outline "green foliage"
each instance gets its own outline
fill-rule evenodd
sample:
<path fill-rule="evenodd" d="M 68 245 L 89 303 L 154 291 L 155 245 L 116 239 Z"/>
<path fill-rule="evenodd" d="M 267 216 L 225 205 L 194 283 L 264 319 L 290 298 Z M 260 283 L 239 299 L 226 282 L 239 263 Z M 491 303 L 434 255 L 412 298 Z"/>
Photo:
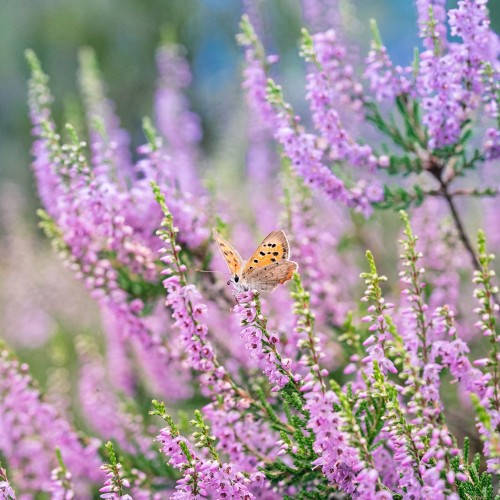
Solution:
<path fill-rule="evenodd" d="M 372 34 L 373 42 L 375 45 L 375 49 L 380 50 L 381 49 L 383 45 L 382 40 L 379 29 L 377 23 L 375 19 L 370 19 L 370 27 Z"/>
<path fill-rule="evenodd" d="M 143 130 L 149 145 L 153 152 L 158 149 L 160 141 L 159 135 L 152 122 L 149 117 L 143 117 Z"/>
<path fill-rule="evenodd" d="M 152 188 L 154 196 L 162 211 L 164 216 L 164 218 L 161 224 L 163 228 L 164 227 L 173 228 L 173 218 L 168 208 L 166 203 L 165 196 L 156 182 L 153 179 L 150 184 Z"/>
<path fill-rule="evenodd" d="M 64 241 L 63 236 L 64 236 L 62 231 L 57 225 L 53 219 L 46 211 L 42 209 L 38 209 L 36 213 L 40 220 L 39 222 L 39 226 L 43 231 L 48 239 L 50 240 L 52 245 L 54 249 L 57 253 L 65 253 L 69 251 L 68 247 Z"/>
<path fill-rule="evenodd" d="M 468 462 L 468 438 L 464 443 L 464 450 L 465 472 L 467 476 L 467 481 L 456 481 L 456 485 L 460 500 L 475 500 L 479 499 L 490 500 L 500 500 L 500 495 L 495 495 L 493 489 L 493 480 L 492 475 L 484 471 L 481 473 L 481 456 L 477 453 L 470 464 Z M 455 462 L 454 467 L 455 472 L 459 472 L 458 462 Z"/>
<path fill-rule="evenodd" d="M 115 467 L 118 463 L 114 449 L 112 441 L 108 441 L 105 445 L 105 449 L 108 455 L 109 460 L 111 465 Z"/>
<path fill-rule="evenodd" d="M 207 448 L 210 454 L 213 459 L 220 462 L 219 455 L 215 448 L 214 444 L 216 440 L 215 436 L 211 435 L 209 426 L 205 423 L 201 413 L 199 410 L 195 410 L 194 415 L 194 419 L 189 422 L 199 431 L 193 433 L 193 437 L 196 441 L 195 445 L 201 448 Z"/>
<path fill-rule="evenodd" d="M 311 36 L 306 28 L 302 28 L 301 33 L 302 34 L 300 55 L 308 62 L 316 62 L 315 53 L 314 51 L 313 40 Z"/>

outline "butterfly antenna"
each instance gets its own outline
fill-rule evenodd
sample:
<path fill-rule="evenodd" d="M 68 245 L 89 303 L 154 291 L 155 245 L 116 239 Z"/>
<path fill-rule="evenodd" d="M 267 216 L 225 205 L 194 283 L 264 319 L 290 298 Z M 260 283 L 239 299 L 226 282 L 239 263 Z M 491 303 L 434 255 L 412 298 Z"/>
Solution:
<path fill-rule="evenodd" d="M 195 271 L 205 273 L 219 273 L 219 274 L 223 271 L 213 271 L 207 270 L 195 269 Z"/>

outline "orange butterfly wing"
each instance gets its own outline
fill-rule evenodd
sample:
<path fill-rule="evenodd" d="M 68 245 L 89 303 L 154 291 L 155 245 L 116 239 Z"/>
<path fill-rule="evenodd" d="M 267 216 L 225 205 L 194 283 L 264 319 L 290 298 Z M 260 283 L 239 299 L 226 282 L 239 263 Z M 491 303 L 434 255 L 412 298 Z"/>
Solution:
<path fill-rule="evenodd" d="M 277 265 L 280 261 L 287 260 L 289 256 L 289 243 L 283 230 L 277 230 L 271 232 L 262 242 L 253 254 L 246 262 L 243 271 L 243 276 L 253 272 L 257 269 L 271 265 Z"/>
<path fill-rule="evenodd" d="M 237 250 L 218 233 L 214 227 L 213 234 L 215 239 L 218 245 L 220 251 L 230 271 L 233 276 L 239 274 L 243 265 L 243 261 L 240 255 Z"/>
<path fill-rule="evenodd" d="M 264 292 L 268 293 L 273 291 L 279 284 L 282 284 L 291 279 L 298 268 L 297 262 L 285 260 L 280 262 L 270 264 L 266 266 L 255 269 L 248 275 L 246 279 L 250 289 L 256 289 L 260 292 Z"/>

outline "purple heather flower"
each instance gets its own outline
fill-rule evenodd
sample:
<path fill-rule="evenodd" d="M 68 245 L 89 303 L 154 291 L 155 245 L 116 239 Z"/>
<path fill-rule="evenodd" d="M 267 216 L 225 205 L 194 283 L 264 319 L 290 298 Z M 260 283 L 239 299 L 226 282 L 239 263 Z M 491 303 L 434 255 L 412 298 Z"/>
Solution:
<path fill-rule="evenodd" d="M 355 81 L 353 77 L 353 68 L 345 61 L 346 55 L 346 50 L 338 41 L 334 29 L 313 36 L 313 54 L 307 58 L 313 57 L 321 66 L 310 64 L 310 70 L 307 76 L 306 97 L 310 105 L 314 125 L 328 145 L 329 159 L 336 161 L 346 161 L 353 165 L 374 168 L 377 162 L 370 146 L 359 144 L 353 139 L 345 127 L 339 111 L 347 105 L 351 111 L 359 110 L 362 106 L 362 87 L 360 83 Z"/>
<path fill-rule="evenodd" d="M 212 403 L 204 407 L 203 412 L 205 417 L 210 420 L 212 433 L 218 437 L 217 450 L 227 455 L 232 463 L 236 464 L 250 474 L 260 466 L 264 467 L 265 463 L 261 456 L 271 461 L 276 458 L 279 447 L 277 443 L 279 435 L 270 429 L 269 424 L 261 419 L 256 419 L 252 413 L 247 411 L 249 405 L 244 400 L 238 399 L 229 400 L 227 397 L 224 402 L 224 407 L 220 408 Z M 246 447 L 262 450 L 263 455 L 257 457 L 246 452 Z M 267 485 L 262 484 L 259 488 L 272 489 Z"/>
<path fill-rule="evenodd" d="M 356 273 L 351 262 L 339 253 L 337 247 L 347 227 L 345 207 L 334 206 L 326 200 L 318 200 L 318 204 L 314 204 L 307 198 L 302 195 L 300 189 L 290 190 L 290 223 L 291 231 L 288 235 L 292 251 L 292 259 L 298 262 L 304 286 L 310 294 L 310 303 L 315 315 L 316 332 L 321 348 L 322 356 L 326 356 L 325 363 L 330 367 L 335 356 L 334 347 L 331 342 L 326 347 L 327 336 L 324 334 L 330 324 L 341 325 L 352 307 L 348 292 L 355 281 Z"/>
<path fill-rule="evenodd" d="M 315 32 L 319 31 L 323 31 L 330 28 L 338 29 L 342 21 L 340 3 L 338 0 L 301 0 L 302 14 L 305 21 Z"/>
<path fill-rule="evenodd" d="M 241 332 L 241 337 L 245 343 L 245 348 L 249 350 L 252 358 L 256 359 L 260 368 L 268 378 L 271 384 L 275 384 L 272 390 L 278 390 L 284 387 L 291 380 L 285 372 L 289 371 L 286 360 L 277 355 L 276 348 L 268 345 L 275 346 L 279 341 L 279 337 L 272 333 L 265 331 L 258 321 L 255 307 L 248 307 L 253 303 L 254 295 L 247 292 L 235 296 L 238 304 L 233 310 L 240 315 L 242 324 L 248 326 Z M 242 300 L 249 300 L 253 301 L 244 303 Z"/>
<path fill-rule="evenodd" d="M 202 131 L 199 117 L 189 109 L 188 101 L 183 92 L 191 81 L 190 69 L 186 60 L 183 56 L 181 47 L 170 45 L 164 45 L 158 50 L 157 61 L 159 76 L 156 93 L 155 104 L 156 121 L 160 132 L 166 140 L 167 146 L 167 151 L 176 170 L 176 174 L 183 194 L 188 193 L 199 195 L 203 193 L 199 178 L 198 166 L 200 157 L 199 145 L 202 135 Z"/>
<path fill-rule="evenodd" d="M 392 102 L 396 97 L 408 92 L 410 88 L 410 83 L 408 79 L 411 68 L 398 66 L 394 67 L 389 57 L 385 46 L 379 46 L 376 41 L 372 41 L 370 51 L 365 61 L 366 67 L 364 73 L 364 77 L 368 79 L 370 83 L 370 89 L 374 94 L 377 102 L 388 101 Z M 387 162 L 384 158 L 383 163 Z"/>
<path fill-rule="evenodd" d="M 492 160 L 496 159 L 500 157 L 500 129 L 490 127 L 486 131 L 483 146 L 485 152 L 485 156 L 488 160 Z"/>
<path fill-rule="evenodd" d="M 429 292 L 428 306 L 431 312 L 446 303 L 451 310 L 460 311 L 460 279 L 459 272 L 454 271 L 466 266 L 468 257 L 459 244 L 453 228 L 445 215 L 446 211 L 445 201 L 435 198 L 428 199 L 422 206 L 412 212 L 412 228 L 418 236 L 419 248 L 422 254 L 422 264 L 426 271 L 427 279 L 433 284 Z M 464 328 L 464 334 L 468 330 Z"/>
<path fill-rule="evenodd" d="M 193 285 L 181 286 L 178 276 L 173 276 L 164 280 L 164 285 L 167 291 L 167 296 L 166 305 L 172 308 L 172 316 L 175 321 L 173 326 L 179 330 L 181 339 L 184 344 L 184 348 L 188 358 L 188 362 L 190 367 L 202 373 L 217 373 L 214 363 L 214 353 L 212 345 L 207 339 L 207 327 L 202 323 L 200 323 L 192 317 L 190 311 L 194 311 L 196 305 L 202 305 L 199 301 L 201 296 L 196 288 Z M 200 307 L 199 312 L 205 309 Z"/>
<path fill-rule="evenodd" d="M 129 146 L 130 138 L 127 132 L 120 127 L 119 119 L 116 115 L 114 103 L 106 98 L 104 84 L 99 73 L 94 53 L 89 49 L 83 49 L 80 53 L 80 73 L 79 77 L 81 90 L 84 100 L 90 139 L 94 175 L 99 178 L 101 182 L 108 182 L 114 178 L 121 188 L 125 187 L 127 178 L 132 174 L 132 161 Z"/>
<path fill-rule="evenodd" d="M 340 414 L 333 409 L 333 404 L 338 401 L 333 391 L 321 392 L 318 382 L 304 395 L 306 402 L 305 408 L 309 411 L 310 416 L 307 426 L 314 433 L 315 437 L 313 448 L 319 457 L 312 466 L 319 466 L 331 484 L 335 485 L 342 491 L 355 497 L 358 487 L 362 492 L 365 487 L 367 491 L 374 490 L 368 485 L 373 483 L 373 476 L 365 471 L 365 465 L 359 456 L 359 451 L 350 444 L 348 433 L 343 430 L 345 424 Z"/>
<path fill-rule="evenodd" d="M 462 39 L 464 47 L 467 52 L 468 62 L 470 66 L 469 71 L 476 77 L 482 61 L 491 62 L 494 66 L 498 68 L 498 63 L 497 58 L 500 47 L 498 35 L 491 31 L 487 7 L 487 0 L 459 0 L 457 8 L 451 9 L 448 13 L 450 28 L 450 32 L 452 36 L 458 36 Z"/>
<path fill-rule="evenodd" d="M 119 463 L 113 466 L 106 464 L 101 466 L 101 470 L 106 474 L 107 478 L 103 487 L 100 488 L 100 498 L 122 500 L 133 500 L 129 494 L 124 494 L 123 488 L 130 489 L 130 483 L 127 478 L 123 477 L 122 467 Z"/>
<path fill-rule="evenodd" d="M 169 464 L 175 468 L 181 469 L 184 473 L 183 477 L 177 481 L 176 493 L 171 497 L 176 499 L 187 498 L 201 498 L 211 495 L 217 498 L 235 498 L 249 500 L 255 498 L 249 489 L 252 480 L 243 475 L 240 468 L 236 465 L 203 459 L 199 457 L 188 440 L 179 435 L 173 437 L 171 428 L 163 428 L 157 439 L 162 445 L 163 452 L 169 457 Z M 181 441 L 189 452 L 189 460 L 180 446 Z"/>
<path fill-rule="evenodd" d="M 247 97 L 250 109 L 257 115 L 261 123 L 270 129 L 268 130 L 273 130 L 273 125 L 276 121 L 275 114 L 272 105 L 266 100 L 267 90 L 267 75 L 262 63 L 255 55 L 254 51 L 249 48 L 245 52 L 246 62 L 242 87 L 247 90 Z"/>
<path fill-rule="evenodd" d="M 430 138 L 429 147 L 433 149 L 442 147 L 456 142 L 460 135 L 462 123 L 466 120 L 468 113 L 475 105 L 471 98 L 470 91 L 463 84 L 464 76 L 462 70 L 466 63 L 460 53 L 449 53 L 440 57 L 436 56 L 432 50 L 428 50 L 420 54 L 420 65 L 416 83 L 417 92 L 422 101 L 423 123 L 427 126 Z"/>
<path fill-rule="evenodd" d="M 423 113 L 423 122 L 428 128 L 430 138 L 429 143 L 430 148 L 438 148 L 455 143 L 460 135 L 462 125 L 479 103 L 477 96 L 483 92 L 483 61 L 489 62 L 496 68 L 500 45 L 497 36 L 490 30 L 485 1 L 463 0 L 457 3 L 459 7 L 448 12 L 451 34 L 462 37 L 462 44 L 450 44 L 448 48 L 441 52 L 430 46 L 420 56 L 420 65 L 416 83 L 417 95 L 422 99 Z M 435 30 L 440 30 L 442 19 L 438 19 L 439 22 Z M 441 18 L 441 10 L 437 10 Z"/>
<path fill-rule="evenodd" d="M 60 467 L 52 470 L 51 477 L 51 489 L 50 493 L 52 499 L 57 500 L 73 500 L 75 497 L 75 493 L 73 490 L 72 479 L 72 475 L 70 471 L 65 471 Z"/>
<path fill-rule="evenodd" d="M 132 453 L 139 452 L 147 458 L 150 453 L 152 436 L 148 436 L 144 429 L 143 421 L 141 416 L 126 412 L 116 394 L 112 389 L 107 381 L 107 375 L 103 360 L 96 351 L 95 347 L 81 339 L 77 347 L 80 355 L 81 366 L 79 380 L 79 398 L 83 416 L 94 431 L 103 438 L 114 439 L 125 452 Z"/>
<path fill-rule="evenodd" d="M 6 471 L 0 466 L 0 500 L 16 500 L 16 496 L 14 491 L 7 477 Z"/>
<path fill-rule="evenodd" d="M 99 462 L 97 451 L 99 443 L 92 439 L 85 445 L 81 443 L 79 437 L 66 420 L 59 416 L 53 407 L 42 399 L 28 372 L 27 366 L 16 361 L 6 349 L 0 353 L 0 430 L 0 451 L 10 464 L 13 480 L 24 491 L 42 491 L 49 492 L 51 488 L 50 474 L 56 463 L 55 447 L 59 447 L 67 468 L 73 475 L 76 493 L 84 495 L 90 481 L 96 481 Z"/>
<path fill-rule="evenodd" d="M 341 201 L 347 205 L 367 215 L 371 214 L 371 206 L 362 189 L 357 186 L 350 190 L 345 185 L 327 166 L 324 162 L 324 148 L 319 137 L 304 131 L 299 119 L 293 112 L 286 103 L 275 109 L 268 100 L 267 87 L 267 76 L 262 62 L 256 54 L 251 42 L 245 41 L 246 51 L 247 69 L 245 73 L 245 81 L 243 86 L 248 89 L 248 94 L 252 104 L 259 110 L 263 121 L 267 123 L 273 132 L 275 140 L 282 146 L 285 156 L 289 158 L 293 169 L 305 180 L 306 184 L 321 192 L 325 193 L 330 199 Z M 317 127 L 323 127 L 322 122 L 323 118 L 326 127 L 324 131 L 327 138 L 334 138 L 332 143 L 333 159 L 344 159 L 348 151 L 350 161 L 357 165 L 366 164 L 375 166 L 377 162 L 369 147 L 360 145 L 355 142 L 350 142 L 345 131 L 341 126 L 335 109 L 325 108 L 314 90 L 309 97 L 316 120 Z M 318 80 L 313 73 L 312 78 Z M 336 146 L 341 149 L 336 150 Z"/>
<path fill-rule="evenodd" d="M 416 4 L 418 15 L 418 23 L 420 36 L 424 41 L 423 43 L 425 48 L 433 51 L 436 39 L 441 49 L 445 48 L 447 45 L 446 22 L 446 0 L 416 0 Z M 433 26 L 430 25 L 430 11 L 432 8 Z"/>

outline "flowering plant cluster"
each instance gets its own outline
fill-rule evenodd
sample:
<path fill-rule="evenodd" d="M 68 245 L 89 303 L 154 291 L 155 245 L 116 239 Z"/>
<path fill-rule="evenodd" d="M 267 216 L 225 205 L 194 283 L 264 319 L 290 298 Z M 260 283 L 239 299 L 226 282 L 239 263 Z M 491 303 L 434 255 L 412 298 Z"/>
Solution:
<path fill-rule="evenodd" d="M 135 162 L 90 50 L 81 51 L 80 83 L 87 125 L 60 130 L 52 116 L 49 83 L 34 52 L 26 52 L 30 67 L 29 104 L 34 136 L 33 166 L 41 202 L 40 225 L 68 269 L 82 282 L 101 312 L 104 347 L 91 336 L 75 337 L 71 350 L 80 368 L 72 395 L 41 387 L 9 346 L 0 343 L 0 461 L 0 499 L 33 498 L 43 494 L 56 498 L 187 499 L 218 498 L 499 499 L 500 455 L 500 367 L 499 294 L 491 249 L 500 250 L 496 235 L 478 232 L 476 244 L 467 232 L 458 200 L 477 199 L 483 209 L 485 228 L 498 215 L 490 201 L 499 193 L 498 176 L 491 167 L 500 155 L 500 39 L 490 30 L 486 0 L 462 0 L 447 13 L 442 0 L 416 1 L 422 45 L 407 68 L 393 65 L 374 22 L 372 46 L 363 65 L 357 63 L 338 9 L 325 9 L 321 1 L 303 0 L 304 17 L 315 33 L 303 29 L 301 52 L 307 66 L 305 96 L 310 116 L 300 119 L 277 82 L 277 56 L 267 56 L 258 35 L 259 18 L 253 9 L 242 19 L 239 41 L 245 50 L 244 86 L 248 99 L 248 190 L 240 189 L 248 213 L 241 213 L 240 202 L 205 186 L 212 170 L 201 146 L 202 128 L 184 93 L 192 77 L 180 46 L 166 45 L 159 48 L 154 120 L 144 119 L 145 145 L 138 148 Z M 197 270 L 221 271 L 224 265 L 210 236 L 213 227 L 245 248 L 253 234 L 280 227 L 286 231 L 298 270 L 289 284 L 266 296 L 252 289 L 232 294 L 217 276 Z M 389 249 L 393 235 L 384 222 L 399 213 L 399 260 Z"/>

